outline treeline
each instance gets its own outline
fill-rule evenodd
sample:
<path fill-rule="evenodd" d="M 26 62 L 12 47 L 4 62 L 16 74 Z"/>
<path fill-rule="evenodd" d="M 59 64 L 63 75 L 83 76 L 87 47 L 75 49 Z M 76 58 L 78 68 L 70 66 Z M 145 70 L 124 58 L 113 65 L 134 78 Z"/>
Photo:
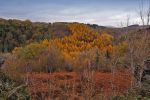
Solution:
<path fill-rule="evenodd" d="M 0 19 L 0 52 L 9 52 L 13 50 L 15 46 L 16 47 L 19 47 L 32 42 L 39 41 L 46 39 L 49 39 L 58 37 L 62 37 L 68 34 L 69 33 L 67 29 L 67 24 L 63 23 L 53 23 L 55 24 L 47 23 L 42 23 L 38 22 L 34 23 L 29 20 L 22 21 L 13 19 L 15 20 L 9 19 L 10 20 Z"/>
<path fill-rule="evenodd" d="M 35 22 L 31 22 L 30 20 L 20 21 L 22 20 L 10 19 L 8 20 L 0 18 L 0 52 L 10 52 L 16 47 L 20 47 L 28 44 L 32 42 L 37 42 L 41 41 L 45 39 L 49 39 L 47 40 L 58 38 L 62 38 L 66 36 L 70 35 L 71 32 L 69 30 L 69 24 L 71 24 L 72 23 L 59 22 L 53 23 Z M 86 25 L 90 27 L 94 30 L 100 33 L 105 32 L 106 32 L 109 34 L 113 35 L 115 39 L 119 39 L 118 38 L 124 30 L 117 28 L 110 28 L 102 26 L 100 26 L 93 24 L 88 24 Z"/>

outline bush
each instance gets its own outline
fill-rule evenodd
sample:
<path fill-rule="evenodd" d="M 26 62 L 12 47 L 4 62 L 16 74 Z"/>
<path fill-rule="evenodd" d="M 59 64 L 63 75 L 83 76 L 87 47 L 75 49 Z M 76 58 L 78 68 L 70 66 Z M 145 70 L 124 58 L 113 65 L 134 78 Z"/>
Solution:
<path fill-rule="evenodd" d="M 17 81 L 23 81 L 23 80 L 25 76 L 24 75 L 29 72 L 52 72 L 61 70 L 65 69 L 66 64 L 63 56 L 61 52 L 54 46 L 50 46 L 46 44 L 46 45 L 42 43 L 43 44 L 37 43 L 33 43 L 21 48 L 19 48 L 14 50 L 12 55 L 8 57 L 3 66 L 3 71 L 8 74 L 11 78 Z"/>
<path fill-rule="evenodd" d="M 19 54 L 20 58 L 27 59 L 32 59 L 36 57 L 42 53 L 44 51 L 46 51 L 44 50 L 48 47 L 47 46 L 42 44 L 43 43 L 32 43 L 28 45 L 23 48 L 21 48 Z"/>
<path fill-rule="evenodd" d="M 107 59 L 105 56 L 105 54 L 101 52 L 98 48 L 93 48 L 93 49 L 86 51 L 80 53 L 76 58 L 73 65 L 74 65 L 74 69 L 77 70 L 82 70 L 87 69 L 101 71 L 110 71 L 111 69 L 108 63 L 110 63 L 106 61 Z"/>
<path fill-rule="evenodd" d="M 11 78 L 17 81 L 20 81 L 20 79 L 23 79 L 23 75 L 27 72 L 30 72 L 36 70 L 34 71 L 38 71 L 40 70 L 39 65 L 41 68 L 40 64 L 41 65 L 38 60 L 40 59 L 38 58 L 47 48 L 46 46 L 41 43 L 32 43 L 24 47 L 20 48 L 15 48 L 13 51 L 12 55 L 8 57 L 7 58 L 3 66 L 3 71 L 8 74 Z"/>
<path fill-rule="evenodd" d="M 63 70 L 65 69 L 65 62 L 64 58 L 62 54 L 59 50 L 59 49 L 54 46 L 50 46 L 47 51 L 46 51 L 39 56 L 39 59 L 43 59 L 43 58 L 46 60 L 42 60 L 42 64 L 44 61 L 43 70 L 45 72 L 51 72 Z"/>

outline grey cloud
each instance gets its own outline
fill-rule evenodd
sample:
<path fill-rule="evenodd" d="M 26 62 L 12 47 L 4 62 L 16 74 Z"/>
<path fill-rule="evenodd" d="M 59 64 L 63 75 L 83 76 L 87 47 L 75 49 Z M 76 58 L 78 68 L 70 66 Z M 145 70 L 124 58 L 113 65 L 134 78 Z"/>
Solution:
<path fill-rule="evenodd" d="M 89 23 L 103 25 L 110 25 L 117 26 L 120 22 L 125 20 L 126 19 L 126 15 L 131 13 L 132 20 L 130 21 L 135 21 L 135 17 L 137 22 L 137 18 L 136 14 L 132 14 L 134 13 L 126 10 L 125 11 L 121 10 L 109 10 L 111 9 L 105 10 L 93 8 L 87 8 L 83 7 L 79 8 L 73 7 L 59 7 L 55 9 L 52 7 L 51 7 L 47 9 L 37 9 L 39 10 L 32 9 L 29 11 L 21 11 L 17 10 L 13 11 L 4 11 L 6 10 L 0 11 L 0 16 L 3 16 L 7 18 L 9 17 L 16 18 L 25 19 L 29 19 L 33 21 L 37 21 L 54 22 L 78 22 Z"/>

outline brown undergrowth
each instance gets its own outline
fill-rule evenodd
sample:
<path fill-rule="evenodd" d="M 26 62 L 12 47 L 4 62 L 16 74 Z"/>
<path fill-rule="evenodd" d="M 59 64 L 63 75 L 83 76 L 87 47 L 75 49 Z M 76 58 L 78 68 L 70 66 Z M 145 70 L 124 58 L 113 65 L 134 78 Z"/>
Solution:
<path fill-rule="evenodd" d="M 45 73 L 31 73 L 27 75 L 28 91 L 31 96 L 32 99 L 35 100 L 93 100 L 91 99 L 98 100 L 108 100 L 114 96 L 120 95 L 127 92 L 131 85 L 131 76 L 130 76 L 128 71 L 126 70 L 117 70 L 113 73 L 109 72 L 102 72 L 86 71 L 87 70 L 80 72 L 65 72 Z"/>

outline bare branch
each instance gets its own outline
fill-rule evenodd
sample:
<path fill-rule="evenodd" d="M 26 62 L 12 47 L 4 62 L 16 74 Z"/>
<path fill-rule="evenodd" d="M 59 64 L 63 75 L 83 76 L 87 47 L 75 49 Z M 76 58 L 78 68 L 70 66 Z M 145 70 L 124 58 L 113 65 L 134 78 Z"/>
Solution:
<path fill-rule="evenodd" d="M 144 1 L 142 0 L 140 0 L 139 7 L 139 15 L 142 22 L 142 25 L 145 25 L 144 12 L 144 7 L 143 9 Z"/>
<path fill-rule="evenodd" d="M 130 23 L 130 15 L 127 15 L 127 19 L 126 26 L 128 27 Z"/>
<path fill-rule="evenodd" d="M 148 4 L 147 15 L 147 25 L 149 25 L 150 17 L 150 0 L 148 0 Z"/>

